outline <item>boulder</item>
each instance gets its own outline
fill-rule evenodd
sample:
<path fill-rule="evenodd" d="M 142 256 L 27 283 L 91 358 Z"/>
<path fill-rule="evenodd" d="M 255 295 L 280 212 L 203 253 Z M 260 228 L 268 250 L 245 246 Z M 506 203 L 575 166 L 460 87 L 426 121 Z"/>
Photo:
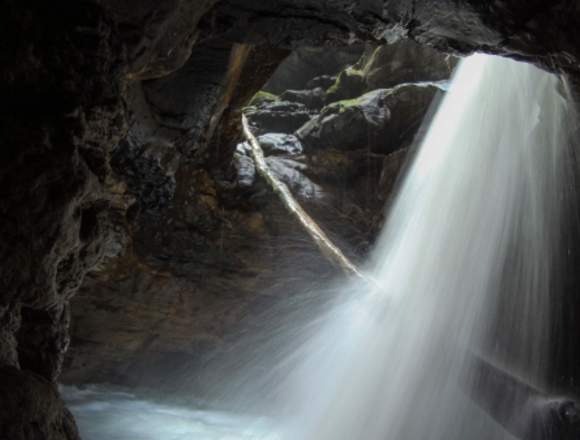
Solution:
<path fill-rule="evenodd" d="M 326 75 L 321 75 L 312 79 L 307 83 L 306 87 L 309 89 L 313 89 L 319 87 L 326 89 L 333 85 L 336 80 L 336 76 Z"/>
<path fill-rule="evenodd" d="M 322 188 L 310 180 L 306 175 L 307 165 L 296 159 L 283 157 L 274 157 L 266 158 L 268 166 L 278 179 L 286 184 L 296 199 L 307 201 L 318 200 L 324 197 L 324 192 Z"/>
<path fill-rule="evenodd" d="M 369 90 L 381 88 L 390 88 L 402 83 L 417 82 L 434 82 L 448 80 L 451 76 L 453 70 L 457 63 L 457 58 L 425 46 L 420 45 L 410 40 L 403 40 L 395 44 L 383 45 L 373 50 L 365 61 L 364 72 L 365 87 Z"/>
<path fill-rule="evenodd" d="M 266 156 L 295 156 L 301 154 L 303 150 L 301 143 L 294 135 L 289 135 L 281 133 L 267 133 L 257 138 Z M 233 165 L 236 172 L 235 183 L 240 188 L 248 188 L 252 187 L 255 181 L 256 171 L 253 160 L 251 156 L 250 147 L 246 141 L 237 145 L 233 160 Z"/>
<path fill-rule="evenodd" d="M 356 64 L 349 66 L 338 75 L 334 83 L 327 88 L 326 103 L 355 98 L 366 92 L 382 88 L 391 88 L 399 84 L 411 82 L 435 82 L 449 79 L 456 64 L 456 58 L 408 40 L 403 40 L 393 44 L 377 46 L 368 46 L 363 54 Z"/>
<path fill-rule="evenodd" d="M 329 76 L 335 75 L 347 65 L 354 63 L 360 58 L 364 47 L 360 45 L 356 46 L 338 48 L 318 47 L 302 47 L 295 50 L 282 64 L 280 69 L 265 86 L 265 90 L 273 93 L 278 94 L 290 89 L 294 89 L 313 88 L 306 84 L 313 78 L 323 75 Z"/>
<path fill-rule="evenodd" d="M 297 155 L 302 153 L 303 149 L 300 142 L 296 136 L 282 133 L 268 133 L 257 137 L 266 156 L 275 155 Z"/>
<path fill-rule="evenodd" d="M 278 101 L 280 99 L 277 95 L 261 90 L 255 94 L 252 98 L 249 103 L 249 106 L 259 106 L 265 103 Z"/>
<path fill-rule="evenodd" d="M 359 96 L 368 90 L 365 83 L 364 72 L 355 66 L 348 66 L 347 68 L 340 72 L 335 81 L 326 91 L 325 103 L 330 103 Z"/>
<path fill-rule="evenodd" d="M 285 101 L 277 101 L 275 102 L 266 102 L 257 107 L 250 108 L 246 110 L 246 114 L 250 123 L 258 127 L 261 133 L 269 132 L 291 133 L 310 120 L 310 113 L 304 104 Z"/>
<path fill-rule="evenodd" d="M 288 90 L 283 93 L 280 98 L 285 101 L 301 103 L 310 109 L 319 109 L 323 107 L 325 98 L 325 92 L 323 88 L 319 87 L 309 90 Z"/>
<path fill-rule="evenodd" d="M 248 154 L 243 147 L 246 144 L 240 144 L 236 149 L 232 160 L 232 164 L 235 171 L 235 177 L 234 181 L 237 187 L 241 189 L 248 189 L 252 187 L 256 180 L 256 168 L 253 159 Z"/>
<path fill-rule="evenodd" d="M 326 106 L 320 114 L 301 127 L 296 133 L 306 149 L 331 148 L 346 150 L 368 148 L 374 152 L 386 154 L 402 147 L 411 140 L 416 130 L 420 125 L 433 99 L 441 89 L 436 84 L 406 84 L 390 89 L 380 89 L 367 93 L 356 99 L 340 101 Z"/>
<path fill-rule="evenodd" d="M 305 173 L 318 181 L 340 184 L 345 182 L 349 182 L 358 177 L 365 176 L 380 175 L 385 155 L 374 154 L 364 149 L 353 151 L 348 151 L 331 148 L 324 149 L 313 151 L 306 156 L 308 167 Z"/>

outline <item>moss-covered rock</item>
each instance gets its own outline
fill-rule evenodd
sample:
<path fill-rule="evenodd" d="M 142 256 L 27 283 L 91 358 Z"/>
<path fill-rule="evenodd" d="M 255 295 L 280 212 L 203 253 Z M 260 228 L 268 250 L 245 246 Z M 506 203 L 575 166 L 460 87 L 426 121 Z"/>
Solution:
<path fill-rule="evenodd" d="M 304 124 L 310 119 L 310 113 L 306 106 L 300 103 L 284 101 L 275 101 L 271 102 L 266 102 L 257 107 L 250 107 L 246 109 L 245 113 L 249 120 L 258 130 L 259 134 L 270 132 L 281 133 L 292 133 Z"/>
<path fill-rule="evenodd" d="M 326 92 L 326 101 L 327 103 L 349 98 L 354 96 L 358 96 L 364 92 L 365 88 L 365 83 L 364 72 L 354 66 L 349 66 L 338 75 L 333 85 L 328 88 Z"/>
<path fill-rule="evenodd" d="M 342 150 L 351 150 L 364 147 L 378 153 L 388 153 L 404 147 L 411 139 L 428 109 L 433 98 L 439 89 L 433 84 L 407 84 L 390 89 L 380 89 L 369 92 L 357 98 L 338 101 L 324 107 L 320 114 L 309 121 L 296 132 L 306 151 L 331 148 Z"/>
<path fill-rule="evenodd" d="M 308 108 L 314 110 L 318 110 L 323 107 L 325 98 L 325 90 L 320 87 L 308 90 L 287 90 L 279 97 L 283 100 L 291 102 L 295 102 L 303 104 Z"/>
<path fill-rule="evenodd" d="M 275 102 L 279 100 L 278 96 L 272 93 L 262 90 L 260 90 L 253 96 L 248 105 L 251 106 L 258 106 L 264 103 L 273 102 Z"/>
<path fill-rule="evenodd" d="M 348 67 L 340 73 L 334 83 L 327 89 L 325 102 L 328 103 L 355 98 L 366 92 L 381 88 L 390 88 L 399 84 L 413 82 L 439 81 L 448 79 L 456 63 L 455 58 L 427 47 L 421 46 L 411 41 L 402 41 L 395 44 L 368 47 L 356 64 Z"/>

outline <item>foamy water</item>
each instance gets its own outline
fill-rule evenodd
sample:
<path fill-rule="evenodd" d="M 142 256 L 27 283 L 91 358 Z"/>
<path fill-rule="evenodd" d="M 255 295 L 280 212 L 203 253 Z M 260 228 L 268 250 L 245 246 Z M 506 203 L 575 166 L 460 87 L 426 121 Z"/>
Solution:
<path fill-rule="evenodd" d="M 222 411 L 175 406 L 140 399 L 129 393 L 117 391 L 100 386 L 90 386 L 83 389 L 72 387 L 62 387 L 63 395 L 75 417 L 83 440 L 248 440 L 280 440 L 272 432 L 272 428 L 267 420 L 249 416 L 242 416 Z"/>
<path fill-rule="evenodd" d="M 379 286 L 371 291 L 354 288 L 355 292 L 332 312 L 326 324 L 300 351 L 301 362 L 280 387 L 285 391 L 282 430 L 284 439 L 317 440 L 474 440 L 512 438 L 476 406 L 464 390 L 469 377 L 470 354 L 476 352 L 517 370 L 536 384 L 544 379 L 547 367 L 550 320 L 551 269 L 557 241 L 561 179 L 561 159 L 567 133 L 563 126 L 568 106 L 558 91 L 559 79 L 532 66 L 497 57 L 475 55 L 462 62 L 407 173 L 384 230 L 369 270 Z"/>

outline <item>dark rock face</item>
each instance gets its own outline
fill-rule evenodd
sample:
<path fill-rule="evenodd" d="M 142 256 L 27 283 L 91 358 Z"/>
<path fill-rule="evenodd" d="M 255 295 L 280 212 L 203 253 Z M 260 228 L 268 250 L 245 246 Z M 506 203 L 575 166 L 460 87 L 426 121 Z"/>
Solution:
<path fill-rule="evenodd" d="M 251 123 L 261 127 L 262 132 L 292 133 L 310 120 L 311 113 L 307 107 L 302 103 L 285 101 L 275 101 L 273 102 L 267 102 L 263 103 L 256 108 L 248 111 L 247 116 Z"/>
<path fill-rule="evenodd" d="M 211 117 L 224 90 L 225 80 L 228 73 L 232 51 L 232 45 L 224 42 L 216 43 L 195 48 L 189 62 L 179 70 L 163 78 L 143 83 L 145 96 L 148 104 L 154 111 L 158 123 L 163 129 L 186 131 L 195 139 L 201 137 L 208 121 Z"/>
<path fill-rule="evenodd" d="M 358 62 L 341 71 L 332 85 L 327 88 L 325 100 L 328 104 L 340 100 L 356 98 L 365 92 L 382 88 L 390 88 L 403 83 L 434 82 L 445 80 L 449 78 L 457 60 L 451 56 L 442 56 L 440 52 L 425 46 L 421 46 L 411 41 L 401 41 L 396 44 L 379 46 L 368 46 Z"/>
<path fill-rule="evenodd" d="M 361 44 L 357 46 L 350 46 L 333 49 L 326 47 L 309 47 L 299 48 L 291 53 L 282 66 L 264 86 L 264 90 L 278 95 L 289 90 L 313 89 L 322 85 L 319 84 L 312 85 L 308 84 L 315 79 L 323 82 L 339 73 L 346 65 L 355 64 L 362 54 L 364 48 Z M 330 79 L 331 84 L 335 81 Z"/>
<path fill-rule="evenodd" d="M 327 89 L 334 84 L 336 80 L 336 76 L 326 75 L 322 75 L 314 78 L 309 81 L 306 85 L 307 89 L 313 89 L 318 88 Z"/>
<path fill-rule="evenodd" d="M 302 145 L 298 139 L 293 135 L 289 135 L 278 133 L 267 133 L 258 137 L 258 139 L 263 150 L 266 155 L 297 155 L 301 154 L 303 150 Z"/>
<path fill-rule="evenodd" d="M 4 304 L 19 300 L 29 307 L 41 308 L 59 304 L 74 293 L 84 272 L 95 263 L 79 258 L 80 254 L 98 260 L 106 222 L 101 213 L 106 200 L 100 189 L 107 177 L 106 144 L 120 136 L 123 124 L 115 59 L 112 55 L 112 35 L 98 8 L 83 10 L 86 5 L 51 23 L 47 23 L 48 28 L 18 29 L 29 36 L 3 66 L 2 77 L 6 96 L 14 111 L 2 120 L 2 129 L 5 139 L 0 180 L 7 190 L 2 199 L 1 209 L 3 218 L 10 221 L 2 222 L 2 255 L 5 262 L 2 267 L 2 291 L 11 293 L 2 297 Z M 35 58 L 30 51 L 52 50 L 55 45 L 69 52 L 66 62 L 60 56 Z M 94 56 L 109 60 L 103 65 L 93 66 Z M 95 74 L 88 80 L 80 73 L 87 70 Z M 8 33 L 11 26 L 22 26 L 20 20 L 6 26 Z M 35 100 L 40 98 L 46 107 L 35 106 Z M 44 33 L 51 33 L 53 41 L 47 41 Z"/>
<path fill-rule="evenodd" d="M 21 313 L 21 325 L 17 334 L 17 339 L 19 343 L 19 361 L 21 369 L 32 371 L 55 382 L 60 374 L 65 354 L 69 346 L 70 340 L 69 334 L 70 314 L 69 305 L 66 303 L 47 310 L 39 310 L 23 307 Z"/>
<path fill-rule="evenodd" d="M 198 23 L 203 16 L 218 0 L 191 1 L 187 0 L 152 1 L 132 0 L 119 1 L 113 0 L 102 0 L 98 1 L 108 10 L 110 15 L 118 25 L 121 37 L 126 46 L 129 66 L 128 73 L 131 79 L 151 79 L 165 76 L 180 68 L 190 57 L 192 48 L 199 36 Z"/>
<path fill-rule="evenodd" d="M 389 89 L 378 89 L 355 99 L 336 102 L 325 107 L 319 115 L 300 128 L 296 133 L 306 148 L 311 149 L 332 147 L 342 149 L 368 148 L 374 152 L 389 153 L 411 141 L 439 88 L 430 84 L 420 85 L 408 84 Z"/>
<path fill-rule="evenodd" d="M 77 2 L 60 11 L 49 5 L 5 2 L 0 33 L 3 43 L 0 73 L 4 102 L 11 111 L 5 114 L 0 124 L 3 140 L 0 164 L 0 183 L 4 189 L 0 203 L 0 253 L 2 260 L 0 271 L 0 320 L 2 324 L 0 352 L 0 386 L 3 397 L 0 412 L 0 437 L 14 439 L 78 439 L 73 420 L 64 407 L 53 384 L 59 372 L 68 343 L 68 300 L 75 294 L 85 275 L 108 252 L 111 243 L 110 198 L 106 190 L 109 177 L 108 150 L 123 134 L 125 128 L 120 78 L 122 66 L 114 28 L 100 7 L 87 2 Z"/>
<path fill-rule="evenodd" d="M 323 106 L 325 97 L 325 91 L 322 87 L 318 87 L 308 90 L 288 90 L 283 93 L 280 97 L 281 100 L 300 103 L 311 109 L 319 109 Z"/>
<path fill-rule="evenodd" d="M 129 193 L 136 196 L 139 209 L 154 212 L 158 212 L 168 206 L 174 195 L 176 185 L 175 175 L 181 155 L 176 149 L 174 145 L 159 138 L 151 138 L 147 144 L 136 145 L 128 141 L 122 143 L 112 155 L 111 162 L 112 168 L 122 173 Z"/>
<path fill-rule="evenodd" d="M 565 1 L 557 1 L 548 3 L 539 1 L 527 2 L 516 0 L 483 4 L 465 1 L 457 2 L 448 0 L 433 2 L 424 0 L 411 5 L 404 1 L 389 2 L 386 6 L 388 16 L 394 20 L 404 19 L 406 28 L 410 37 L 417 41 L 452 52 L 463 54 L 478 50 L 496 54 L 512 56 L 519 59 L 530 61 L 547 68 L 578 74 L 579 36 L 573 31 L 580 21 L 580 10 L 577 4 Z"/>
<path fill-rule="evenodd" d="M 335 275 L 335 270 L 316 249 L 271 191 L 257 175 L 246 145 L 242 142 L 235 148 L 230 165 L 212 168 L 181 159 L 175 178 L 176 185 L 173 197 L 164 210 L 145 209 L 136 220 L 131 251 L 89 277 L 73 303 L 73 339 L 63 379 L 68 382 L 110 381 L 122 384 L 177 388 L 179 383 L 201 369 L 208 358 L 221 350 L 227 350 L 236 334 L 260 327 L 260 313 L 311 286 Z M 399 89 L 377 91 L 372 98 L 362 97 L 363 106 L 354 113 L 368 116 L 377 132 L 393 123 L 393 137 L 374 153 L 367 146 L 368 136 L 355 132 L 359 142 L 331 144 L 342 137 L 348 138 L 346 131 L 329 132 L 327 145 L 305 149 L 297 137 L 289 133 L 319 113 L 300 104 L 267 99 L 246 110 L 261 143 L 270 167 L 340 246 L 353 258 L 361 258 L 369 249 L 383 219 L 382 209 L 405 157 L 404 151 L 386 156 L 384 152 L 404 147 L 398 120 L 412 133 L 435 91 L 433 87 L 405 86 Z M 298 108 L 305 117 L 291 125 L 276 124 L 292 117 Z M 276 109 L 278 119 L 255 116 L 264 109 Z M 418 115 L 407 122 L 411 107 Z M 431 91 L 423 96 L 414 89 Z M 404 94 L 404 87 L 414 90 Z M 180 391 L 187 395 L 189 388 Z"/>
<path fill-rule="evenodd" d="M 183 93 L 160 80 L 149 81 L 143 86 L 131 86 L 129 98 L 129 145 L 121 145 L 114 151 L 112 165 L 116 177 L 122 181 L 120 193 L 130 206 L 131 241 L 122 257 L 111 260 L 87 280 L 73 307 L 73 344 L 62 381 L 111 381 L 126 384 L 158 384 L 168 375 L 160 373 L 201 362 L 204 353 L 216 347 L 229 324 L 237 322 L 256 299 L 252 294 L 254 274 L 263 271 L 253 267 L 255 247 L 247 243 L 269 243 L 263 213 L 248 209 L 244 192 L 235 203 L 227 182 L 222 176 L 220 157 L 231 157 L 239 137 L 239 111 L 263 85 L 288 51 L 258 50 L 242 45 L 227 45 L 211 42 L 205 53 L 209 53 L 217 47 L 225 52 L 220 64 L 213 58 L 215 68 L 206 72 L 185 66 L 181 80 L 183 84 L 199 84 L 200 91 L 208 84 L 212 93 Z M 177 95 L 186 113 L 176 115 L 174 121 L 170 102 Z M 200 319 L 199 312 L 207 309 L 206 319 Z M 167 106 L 169 113 L 159 112 L 160 106 Z M 186 112 L 196 112 L 197 118 L 188 117 Z M 245 274 L 242 278 L 233 276 L 238 271 Z M 218 162 L 219 168 L 212 170 L 213 162 Z M 150 95 L 158 105 L 150 105 Z M 115 323 L 111 326 L 103 325 L 104 321 Z M 238 87 L 241 80 L 247 87 Z"/>
<path fill-rule="evenodd" d="M 390 88 L 403 83 L 434 82 L 448 80 L 456 63 L 456 59 L 451 56 L 444 56 L 439 52 L 428 47 L 422 46 L 412 41 L 406 40 L 390 45 L 384 45 L 366 52 L 359 64 L 363 66 L 364 74 L 365 88 L 371 90 L 382 88 Z"/>
<path fill-rule="evenodd" d="M 211 20 L 207 25 L 211 31 L 238 41 L 244 41 L 258 45 L 285 47 L 309 46 L 314 47 L 351 44 L 365 40 L 380 39 L 382 34 L 390 27 L 382 18 L 382 0 L 376 0 L 354 3 L 349 0 L 327 1 L 309 0 L 298 3 L 287 0 L 257 3 L 251 0 L 221 0 L 208 16 Z"/>
<path fill-rule="evenodd" d="M 56 385 L 30 372 L 18 370 L 16 367 L 2 366 L 0 370 L 0 392 L 2 396 L 2 404 L 0 408 L 0 434 L 3 439 L 20 440 L 42 439 L 51 440 L 81 440 L 72 415 L 61 400 Z"/>
<path fill-rule="evenodd" d="M 550 69 L 578 74 L 580 54 L 580 38 L 576 31 L 580 22 L 580 8 L 574 3 L 564 0 L 551 2 L 514 0 L 486 3 L 463 0 L 419 0 L 411 2 L 406 0 L 332 1 L 309 0 L 299 3 L 283 0 L 257 4 L 251 0 L 221 0 L 212 13 L 211 32 L 229 35 L 236 40 L 279 46 L 307 45 L 314 46 L 384 40 L 392 42 L 405 37 L 450 53 L 465 55 L 477 51 L 509 56 L 532 62 Z"/>

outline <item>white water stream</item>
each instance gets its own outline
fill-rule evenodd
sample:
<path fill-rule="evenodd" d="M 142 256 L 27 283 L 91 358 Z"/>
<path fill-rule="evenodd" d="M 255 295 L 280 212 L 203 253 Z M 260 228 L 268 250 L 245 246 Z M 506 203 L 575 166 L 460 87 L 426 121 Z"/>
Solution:
<path fill-rule="evenodd" d="M 535 383 L 541 383 L 547 371 L 552 260 L 556 253 L 562 155 L 565 138 L 566 100 L 558 93 L 559 79 L 532 66 L 497 57 L 473 55 L 462 62 L 403 181 L 368 270 L 379 286 L 368 292 L 355 285 L 335 306 L 322 325 L 292 356 L 293 370 L 283 379 L 271 385 L 281 397 L 271 413 L 275 428 L 249 422 L 246 418 L 215 414 L 211 416 L 190 410 L 159 411 L 158 406 L 114 403 L 107 408 L 72 405 L 88 440 L 190 439 L 377 440 L 482 440 L 512 438 L 470 400 L 463 389 L 470 376 L 466 370 L 472 352 L 482 353 L 514 368 Z M 113 430 L 95 425 L 96 411 L 117 418 L 134 416 L 135 423 L 116 424 Z M 149 436 L 121 432 L 137 425 L 146 427 Z M 178 434 L 171 427 L 178 422 L 184 427 Z"/>
<path fill-rule="evenodd" d="M 560 177 L 559 158 L 565 140 L 562 125 L 567 105 L 557 91 L 558 79 L 529 65 L 477 54 L 462 62 L 404 181 L 376 251 L 372 273 L 380 287 L 370 295 L 360 291 L 359 297 L 340 306 L 341 313 L 305 350 L 301 369 L 289 378 L 288 410 L 290 425 L 284 438 L 306 440 L 395 440 L 504 439 L 504 433 L 471 403 L 462 388 L 468 357 L 490 345 L 500 355 L 507 352 L 523 373 L 538 382 L 545 372 L 549 335 L 550 266 L 554 249 Z"/>

